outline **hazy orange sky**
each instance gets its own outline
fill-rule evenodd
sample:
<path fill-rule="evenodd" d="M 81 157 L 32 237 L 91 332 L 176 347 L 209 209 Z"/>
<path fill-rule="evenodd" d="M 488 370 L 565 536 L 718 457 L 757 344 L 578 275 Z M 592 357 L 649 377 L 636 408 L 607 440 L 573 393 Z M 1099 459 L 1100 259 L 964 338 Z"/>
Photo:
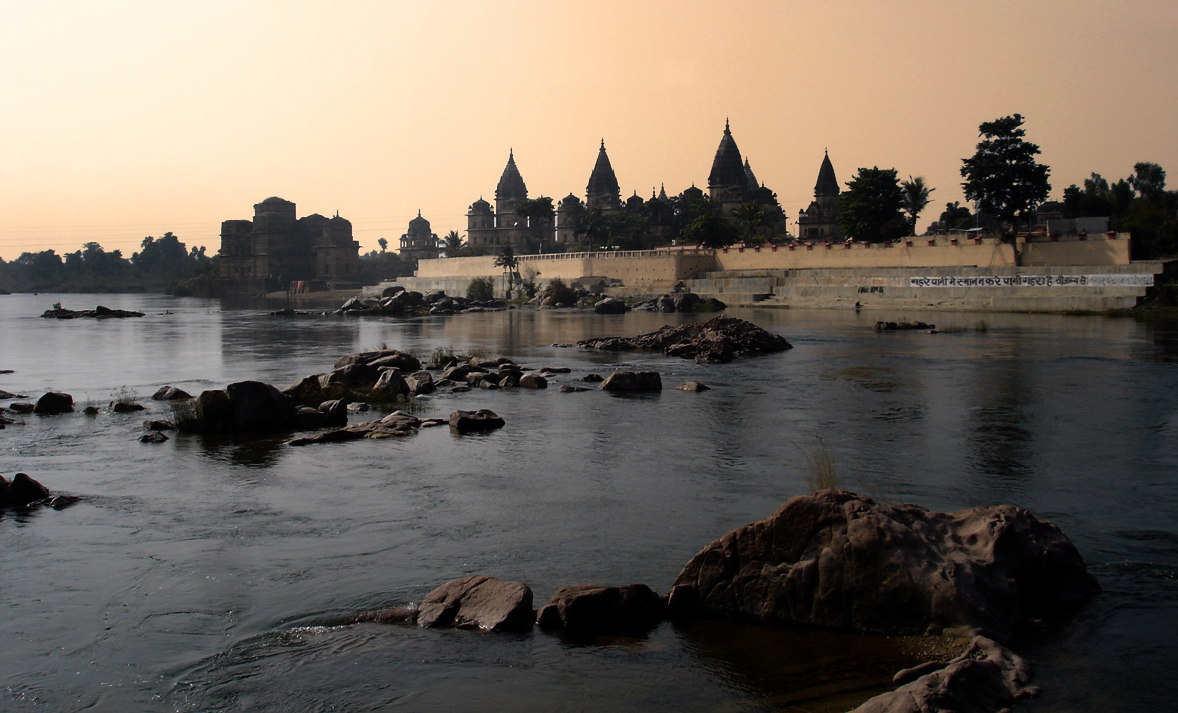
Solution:
<path fill-rule="evenodd" d="M 220 221 L 252 218 L 252 205 L 274 194 L 297 203 L 299 215 L 339 213 L 350 220 L 365 252 L 384 236 L 393 248 L 419 208 L 438 234 L 465 229 L 467 206 L 482 195 L 490 200 L 511 148 L 532 197 L 583 194 L 603 137 L 624 194 L 647 196 L 662 183 L 670 195 L 705 183 L 726 119 L 758 178 L 775 191 L 792 220 L 808 204 L 825 148 L 843 185 L 861 167 L 896 168 L 902 177 L 921 176 L 937 190 L 920 226 L 936 218 L 946 201 L 962 200 L 960 160 L 973 153 L 979 123 L 1018 112 L 1051 171 L 1052 196 L 1096 171 L 1108 178 L 1126 177 L 1139 160 L 1160 163 L 1178 183 L 1178 2 L 1171 0 L 1008 2 L 569 2 L 166 1 L 0 0 L 0 258 L 51 248 L 65 254 L 92 240 L 131 256 L 144 236 L 175 232 L 183 242 L 218 250 Z"/>

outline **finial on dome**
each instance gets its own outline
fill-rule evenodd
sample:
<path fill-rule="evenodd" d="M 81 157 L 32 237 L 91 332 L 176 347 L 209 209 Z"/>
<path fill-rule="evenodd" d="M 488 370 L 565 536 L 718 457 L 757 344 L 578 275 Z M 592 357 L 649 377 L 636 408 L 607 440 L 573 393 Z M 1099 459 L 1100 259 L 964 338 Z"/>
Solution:
<path fill-rule="evenodd" d="M 726 116 L 725 132 L 724 130 L 725 135 L 730 135 L 729 119 Z"/>
<path fill-rule="evenodd" d="M 605 149 L 604 144 L 604 139 L 602 138 L 601 140 L 600 149 L 603 150 Z"/>
<path fill-rule="evenodd" d="M 421 211 L 419 208 L 418 214 L 418 218 L 422 217 L 421 216 Z"/>

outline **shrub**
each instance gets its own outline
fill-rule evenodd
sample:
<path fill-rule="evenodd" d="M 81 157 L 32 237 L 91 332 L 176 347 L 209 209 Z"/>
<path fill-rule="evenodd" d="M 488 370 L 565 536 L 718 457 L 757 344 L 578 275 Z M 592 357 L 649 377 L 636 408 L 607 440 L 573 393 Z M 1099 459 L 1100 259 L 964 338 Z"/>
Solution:
<path fill-rule="evenodd" d="M 567 285 L 559 278 L 553 278 L 546 286 L 544 292 L 545 302 L 552 305 L 559 304 L 572 305 L 576 303 L 577 299 L 575 291 Z"/>
<path fill-rule="evenodd" d="M 479 277 L 471 280 L 467 288 L 466 294 L 467 298 L 476 301 L 487 301 L 493 299 L 494 295 L 494 280 L 490 277 Z"/>

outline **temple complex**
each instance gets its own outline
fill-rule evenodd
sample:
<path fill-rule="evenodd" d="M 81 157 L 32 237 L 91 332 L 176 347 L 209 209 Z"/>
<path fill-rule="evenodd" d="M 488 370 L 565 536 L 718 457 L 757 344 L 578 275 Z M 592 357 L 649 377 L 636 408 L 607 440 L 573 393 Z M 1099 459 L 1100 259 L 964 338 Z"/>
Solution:
<path fill-rule="evenodd" d="M 437 235 L 431 231 L 430 221 L 422 217 L 419 209 L 418 216 L 409 222 L 407 233 L 401 236 L 400 241 L 399 254 L 404 259 L 416 260 L 437 258 L 440 253 L 439 241 Z"/>
<path fill-rule="evenodd" d="M 837 223 L 840 189 L 827 151 L 821 164 L 814 192 L 815 198 L 806 209 L 799 211 L 799 240 L 837 240 L 843 237 Z"/>

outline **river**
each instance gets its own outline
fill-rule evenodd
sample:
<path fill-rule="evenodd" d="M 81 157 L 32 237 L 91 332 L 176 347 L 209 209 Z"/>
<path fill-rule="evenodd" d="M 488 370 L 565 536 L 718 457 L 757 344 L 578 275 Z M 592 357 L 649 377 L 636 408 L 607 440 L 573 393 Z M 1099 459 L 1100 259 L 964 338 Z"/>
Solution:
<path fill-rule="evenodd" d="M 1048 711 L 1153 711 L 1170 708 L 1178 695 L 1178 580 L 1178 325 L 1083 316 L 744 309 L 729 312 L 787 337 L 794 350 L 724 365 L 705 365 L 648 354 L 603 354 L 554 345 L 592 336 L 638 333 L 692 317 L 634 313 L 609 317 L 571 310 L 526 310 L 426 318 L 271 317 L 261 305 L 150 295 L 13 295 L 0 297 L 1 388 L 35 397 L 50 389 L 73 394 L 79 411 L 57 417 L 27 416 L 0 432 L 0 473 L 27 472 L 55 492 L 81 496 L 72 508 L 0 513 L 1 710 L 242 711 L 410 710 L 731 711 L 844 710 L 881 691 L 905 660 L 884 637 L 723 624 L 662 625 L 647 635 L 576 644 L 542 632 L 499 635 L 375 625 L 333 626 L 342 614 L 415 601 L 444 581 L 476 573 L 527 582 L 541 604 L 561 585 L 644 583 L 664 594 L 687 559 L 724 532 L 771 514 L 785 499 L 807 491 L 807 458 L 828 452 L 844 488 L 942 511 L 1003 502 L 1021 505 L 1057 523 L 1076 545 L 1105 590 L 1072 620 L 1023 637 L 1011 646 L 1030 661 L 1044 696 L 1019 708 Z M 166 405 L 148 399 L 164 383 L 195 392 L 250 378 L 285 386 L 308 374 L 324 372 L 344 353 L 385 345 L 425 356 L 437 348 L 510 356 L 525 366 L 570 366 L 546 391 L 507 390 L 435 395 L 419 400 L 419 416 L 445 416 L 455 409 L 492 408 L 507 426 L 489 435 L 459 437 L 437 427 L 407 438 L 290 448 L 281 437 L 236 439 L 175 435 L 163 445 L 137 442 L 144 417 L 169 417 Z M 556 385 L 623 367 L 661 371 L 666 391 L 640 396 L 557 392 Z M 38 317 L 56 301 L 73 310 L 103 306 L 144 311 L 145 318 L 57 321 Z M 875 319 L 917 319 L 937 323 L 943 334 L 875 333 Z M 115 415 L 104 406 L 119 394 L 137 394 L 147 413 Z M 687 379 L 713 387 L 699 394 L 669 389 Z M 88 403 L 105 407 L 93 417 L 79 412 Z"/>

